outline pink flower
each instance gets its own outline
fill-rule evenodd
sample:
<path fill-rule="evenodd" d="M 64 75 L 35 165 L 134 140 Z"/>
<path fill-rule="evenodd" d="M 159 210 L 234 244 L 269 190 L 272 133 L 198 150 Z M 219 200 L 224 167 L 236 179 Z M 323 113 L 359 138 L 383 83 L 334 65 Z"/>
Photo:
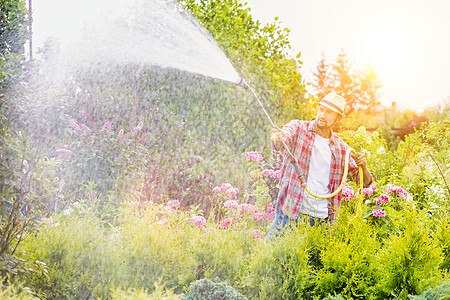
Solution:
<path fill-rule="evenodd" d="M 57 154 L 61 154 L 65 156 L 72 157 L 70 158 L 75 158 L 76 156 L 71 150 L 65 149 L 59 149 L 54 152 Z"/>
<path fill-rule="evenodd" d="M 83 124 L 78 122 L 79 123 L 77 123 L 80 129 L 80 130 L 85 131 L 90 131 L 90 128 L 87 126 Z"/>
<path fill-rule="evenodd" d="M 353 188 L 346 183 L 343 188 L 342 190 L 342 194 L 346 197 L 345 200 L 346 201 L 350 201 L 352 198 L 354 194 L 354 192 Z"/>
<path fill-rule="evenodd" d="M 206 222 L 206 219 L 202 216 L 194 216 L 190 221 L 192 225 L 199 228 L 205 226 Z"/>
<path fill-rule="evenodd" d="M 379 217 L 384 217 L 386 216 L 386 212 L 380 209 L 376 210 L 374 210 L 372 211 L 372 215 L 376 217 L 381 216 Z"/>
<path fill-rule="evenodd" d="M 277 170 L 273 172 L 273 177 L 276 178 L 281 178 L 282 171 L 281 170 Z"/>
<path fill-rule="evenodd" d="M 105 122 L 103 126 L 103 131 L 109 131 L 107 130 L 111 129 L 112 124 L 112 120 L 109 120 Z"/>
<path fill-rule="evenodd" d="M 276 212 L 275 210 L 269 213 L 265 213 L 267 214 L 265 215 L 267 220 L 270 221 L 271 221 L 275 218 Z"/>
<path fill-rule="evenodd" d="M 170 206 L 167 205 L 162 208 L 171 215 L 175 215 L 176 213 L 176 211 Z"/>
<path fill-rule="evenodd" d="M 257 239 L 262 238 L 264 237 L 264 233 L 263 235 L 259 230 L 255 229 L 252 229 L 247 232 L 254 238 L 252 239 Z"/>
<path fill-rule="evenodd" d="M 369 196 L 370 197 L 374 191 L 374 189 L 372 186 L 368 188 L 363 188 L 362 194 L 365 195 Z"/>
<path fill-rule="evenodd" d="M 389 196 L 385 194 L 381 194 L 380 197 L 381 200 L 386 203 L 390 200 Z"/>
<path fill-rule="evenodd" d="M 262 171 L 263 175 L 268 177 L 272 177 L 274 172 L 274 171 L 270 169 L 266 169 Z"/>
<path fill-rule="evenodd" d="M 244 155 L 246 155 L 246 159 L 251 161 L 259 162 L 263 160 L 263 156 L 257 152 L 253 151 L 254 152 L 248 152 Z"/>
<path fill-rule="evenodd" d="M 213 190 L 214 193 L 222 193 L 222 189 L 219 187 L 214 187 Z"/>
<path fill-rule="evenodd" d="M 254 213 L 258 211 L 258 208 L 257 208 L 251 204 L 249 204 L 243 203 L 245 204 L 240 204 L 238 207 L 238 208 L 240 211 L 244 211 L 248 213 Z"/>
<path fill-rule="evenodd" d="M 375 203 L 377 204 L 375 205 L 381 206 L 383 204 L 383 200 L 379 198 L 377 199 L 376 199 Z"/>
<path fill-rule="evenodd" d="M 118 138 L 122 136 L 124 133 L 124 129 L 120 129 L 120 131 L 119 131 L 117 136 Z"/>
<path fill-rule="evenodd" d="M 396 186 L 392 184 L 388 184 L 387 186 L 386 184 L 386 193 L 389 195 L 391 195 L 395 193 L 401 197 L 407 197 L 408 195 L 408 194 L 403 188 Z"/>
<path fill-rule="evenodd" d="M 229 189 L 233 188 L 233 186 L 231 184 L 227 183 L 223 183 L 221 187 L 222 191 L 225 192 Z"/>
<path fill-rule="evenodd" d="M 397 194 L 401 197 L 406 197 L 408 196 L 408 192 L 407 191 L 400 187 L 398 187 L 396 193 L 397 191 Z"/>
<path fill-rule="evenodd" d="M 225 208 L 232 210 L 230 209 L 234 209 L 238 207 L 238 205 L 237 201 L 233 200 L 228 200 L 224 203 L 224 207 L 227 207 Z"/>
<path fill-rule="evenodd" d="M 132 202 L 129 204 L 133 207 L 139 207 L 139 202 L 135 201 L 133 202 Z"/>
<path fill-rule="evenodd" d="M 252 219 L 258 222 L 263 222 L 266 218 L 266 217 L 265 213 L 261 212 L 258 212 L 254 214 L 252 218 L 254 218 Z"/>
<path fill-rule="evenodd" d="M 71 124 L 70 124 L 73 129 L 78 133 L 82 130 L 81 129 L 77 122 L 73 121 L 72 120 Z"/>
<path fill-rule="evenodd" d="M 140 132 L 141 131 L 143 127 L 143 123 L 142 122 L 138 122 L 140 123 L 134 128 L 135 131 Z"/>
<path fill-rule="evenodd" d="M 52 217 L 48 217 L 50 218 L 43 218 L 42 220 L 44 224 L 48 225 L 52 225 L 53 223 Z"/>
<path fill-rule="evenodd" d="M 145 201 L 142 203 L 146 206 L 150 206 L 154 204 L 154 202 L 152 201 Z"/>
<path fill-rule="evenodd" d="M 267 204 L 265 212 L 268 213 L 274 212 L 275 210 L 275 209 L 271 203 Z"/>
<path fill-rule="evenodd" d="M 180 207 L 180 201 L 178 200 L 171 200 L 166 203 L 174 209 L 179 209 Z"/>
<path fill-rule="evenodd" d="M 236 188 L 231 188 L 227 190 L 226 189 L 226 194 L 228 198 L 232 198 L 238 194 L 239 192 L 240 191 Z"/>
<path fill-rule="evenodd" d="M 230 226 L 231 222 L 229 219 L 230 218 L 227 218 L 223 219 L 219 226 L 219 228 L 223 229 L 227 229 Z"/>

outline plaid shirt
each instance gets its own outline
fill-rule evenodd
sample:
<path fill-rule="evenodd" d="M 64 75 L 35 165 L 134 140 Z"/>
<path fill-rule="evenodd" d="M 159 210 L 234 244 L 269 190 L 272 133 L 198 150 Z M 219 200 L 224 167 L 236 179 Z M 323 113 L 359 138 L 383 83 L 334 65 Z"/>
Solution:
<path fill-rule="evenodd" d="M 286 143 L 295 157 L 298 161 L 300 168 L 303 172 L 303 177 L 307 182 L 309 171 L 311 154 L 315 138 L 315 121 L 307 121 L 293 120 L 284 126 L 283 130 L 287 135 Z M 302 201 L 305 197 L 306 190 L 302 187 L 295 170 L 285 150 L 284 155 L 280 188 L 277 201 L 277 206 L 281 208 L 283 212 L 290 217 L 296 219 L 299 215 Z M 350 147 L 332 132 L 330 140 L 330 147 L 332 155 L 330 169 L 330 188 L 331 192 L 335 191 L 342 182 L 345 165 L 345 156 L 346 150 Z M 336 218 L 336 212 L 340 206 L 342 191 L 329 200 L 328 207 L 328 216 L 333 223 Z M 350 157 L 348 176 L 357 180 L 359 177 L 358 167 L 353 159 Z"/>

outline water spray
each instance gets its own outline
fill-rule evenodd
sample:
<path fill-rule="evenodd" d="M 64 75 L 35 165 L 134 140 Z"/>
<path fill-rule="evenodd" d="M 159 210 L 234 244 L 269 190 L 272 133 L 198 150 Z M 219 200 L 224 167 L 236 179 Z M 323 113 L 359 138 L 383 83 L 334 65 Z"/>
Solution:
<path fill-rule="evenodd" d="M 302 187 L 312 196 L 316 198 L 323 199 L 328 199 L 333 197 L 337 195 L 342 189 L 345 185 L 347 178 L 349 165 L 350 153 L 356 154 L 355 150 L 349 147 L 346 151 L 345 158 L 345 166 L 344 170 L 343 179 L 340 185 L 333 193 L 326 195 L 318 195 L 312 192 L 308 187 L 306 181 L 303 176 L 301 169 L 298 162 L 283 140 L 281 140 L 283 146 L 290 159 L 291 162 L 296 172 Z M 234 83 L 238 86 L 242 87 L 251 91 L 273 127 L 282 130 L 277 126 L 275 125 L 262 103 L 255 92 L 246 82 L 242 76 Z M 362 168 L 363 167 L 359 166 L 360 182 L 360 187 L 361 193 L 363 188 L 363 175 Z M 361 200 L 358 203 L 357 211 L 360 212 L 361 208 Z"/>

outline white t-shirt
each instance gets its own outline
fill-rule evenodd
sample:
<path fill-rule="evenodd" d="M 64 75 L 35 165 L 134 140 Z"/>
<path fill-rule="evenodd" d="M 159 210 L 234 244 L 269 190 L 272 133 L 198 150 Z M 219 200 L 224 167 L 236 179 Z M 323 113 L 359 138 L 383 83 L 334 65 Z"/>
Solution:
<path fill-rule="evenodd" d="M 331 150 L 329 145 L 330 139 L 324 138 L 317 134 L 316 133 L 310 161 L 310 166 L 307 183 L 308 188 L 314 193 L 318 195 L 326 195 L 330 193 L 330 185 L 329 187 L 330 180 Z M 305 197 L 301 205 L 300 212 L 315 217 L 324 218 L 328 217 L 328 203 L 329 199 L 323 199 L 315 198 L 305 191 Z"/>

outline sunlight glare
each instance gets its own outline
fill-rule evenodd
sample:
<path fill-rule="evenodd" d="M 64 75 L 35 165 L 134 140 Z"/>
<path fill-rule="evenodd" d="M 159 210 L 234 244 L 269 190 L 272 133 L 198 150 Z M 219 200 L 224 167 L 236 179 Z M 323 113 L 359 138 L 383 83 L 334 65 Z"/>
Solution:
<path fill-rule="evenodd" d="M 378 72 L 386 74 L 393 72 L 395 73 L 408 68 L 408 66 L 412 61 L 412 46 L 407 33 L 399 27 L 389 26 L 382 26 L 373 31 L 368 37 L 368 56 L 369 62 Z"/>

